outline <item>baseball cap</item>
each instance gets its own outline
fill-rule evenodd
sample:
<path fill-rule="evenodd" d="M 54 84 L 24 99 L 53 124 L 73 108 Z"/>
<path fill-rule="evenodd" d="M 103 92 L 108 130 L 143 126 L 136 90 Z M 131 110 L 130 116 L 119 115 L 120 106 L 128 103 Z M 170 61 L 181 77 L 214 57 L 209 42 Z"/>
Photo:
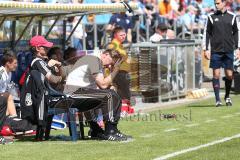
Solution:
<path fill-rule="evenodd" d="M 29 46 L 36 47 L 40 47 L 41 46 L 51 48 L 53 45 L 53 43 L 46 40 L 43 36 L 38 35 L 33 37 L 32 37 L 29 43 L 31 45 Z"/>

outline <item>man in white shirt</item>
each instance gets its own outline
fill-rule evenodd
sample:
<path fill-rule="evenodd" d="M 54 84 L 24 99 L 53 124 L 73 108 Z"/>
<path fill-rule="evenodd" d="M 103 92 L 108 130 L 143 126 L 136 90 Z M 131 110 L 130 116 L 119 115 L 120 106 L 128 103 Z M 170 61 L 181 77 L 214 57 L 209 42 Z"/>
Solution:
<path fill-rule="evenodd" d="M 90 127 L 92 130 L 91 137 L 103 139 L 113 141 L 124 141 L 131 137 L 120 132 L 117 127 L 120 118 L 121 106 L 121 99 L 119 95 L 113 90 L 109 89 L 112 83 L 114 78 L 118 72 L 120 65 L 122 62 L 120 54 L 118 52 L 110 50 L 106 50 L 98 56 L 88 55 L 84 56 L 77 61 L 72 68 L 72 72 L 67 76 L 64 92 L 76 96 L 86 96 L 86 99 L 75 100 L 73 106 L 76 106 L 78 108 L 79 112 L 83 112 L 100 108 L 103 114 L 103 118 L 105 122 L 105 131 L 101 130 L 96 122 L 94 114 L 90 123 Z M 104 72 L 104 67 L 110 66 L 108 65 L 113 65 L 113 70 L 108 76 L 104 77 L 103 70 Z"/>
<path fill-rule="evenodd" d="M 0 130 L 6 116 L 17 116 L 15 105 L 13 100 L 13 96 L 8 92 L 8 86 L 11 80 L 11 76 L 12 76 L 11 72 L 16 70 L 17 66 L 17 60 L 16 56 L 11 53 L 5 53 L 2 58 L 1 62 L 2 66 L 0 68 Z"/>

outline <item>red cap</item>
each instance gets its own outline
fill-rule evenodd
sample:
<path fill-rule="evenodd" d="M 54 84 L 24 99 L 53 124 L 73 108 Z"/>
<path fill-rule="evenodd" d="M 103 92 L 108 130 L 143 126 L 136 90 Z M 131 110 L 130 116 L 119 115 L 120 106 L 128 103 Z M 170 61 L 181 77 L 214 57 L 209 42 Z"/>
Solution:
<path fill-rule="evenodd" d="M 37 35 L 37 36 L 32 37 L 29 43 L 30 43 L 30 46 L 35 47 L 40 47 L 41 46 L 51 48 L 53 45 L 54 44 L 48 41 L 42 36 Z"/>

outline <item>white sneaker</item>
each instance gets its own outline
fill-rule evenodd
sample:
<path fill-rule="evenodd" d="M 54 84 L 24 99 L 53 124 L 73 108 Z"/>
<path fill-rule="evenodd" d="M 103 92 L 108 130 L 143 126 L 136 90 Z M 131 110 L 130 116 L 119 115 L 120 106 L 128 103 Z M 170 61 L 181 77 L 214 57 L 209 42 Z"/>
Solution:
<path fill-rule="evenodd" d="M 217 107 L 221 107 L 222 105 L 221 101 L 217 101 L 215 106 Z"/>
<path fill-rule="evenodd" d="M 225 99 L 226 105 L 227 106 L 232 106 L 232 102 L 231 98 L 227 98 Z"/>

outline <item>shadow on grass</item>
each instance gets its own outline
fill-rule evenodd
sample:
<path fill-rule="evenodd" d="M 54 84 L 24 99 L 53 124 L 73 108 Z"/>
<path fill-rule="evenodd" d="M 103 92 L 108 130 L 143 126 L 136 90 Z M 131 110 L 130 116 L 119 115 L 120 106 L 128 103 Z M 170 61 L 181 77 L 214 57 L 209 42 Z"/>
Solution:
<path fill-rule="evenodd" d="M 60 135 L 53 135 L 55 136 L 50 136 L 50 139 L 48 140 L 39 141 L 35 140 L 35 136 L 19 136 L 15 138 L 16 140 L 16 142 L 52 142 L 56 141 L 61 142 L 74 142 L 72 141 L 70 136 Z M 85 136 L 84 140 L 83 138 L 84 142 L 86 140 L 95 140 Z M 78 139 L 78 141 L 81 140 L 83 139 Z"/>

